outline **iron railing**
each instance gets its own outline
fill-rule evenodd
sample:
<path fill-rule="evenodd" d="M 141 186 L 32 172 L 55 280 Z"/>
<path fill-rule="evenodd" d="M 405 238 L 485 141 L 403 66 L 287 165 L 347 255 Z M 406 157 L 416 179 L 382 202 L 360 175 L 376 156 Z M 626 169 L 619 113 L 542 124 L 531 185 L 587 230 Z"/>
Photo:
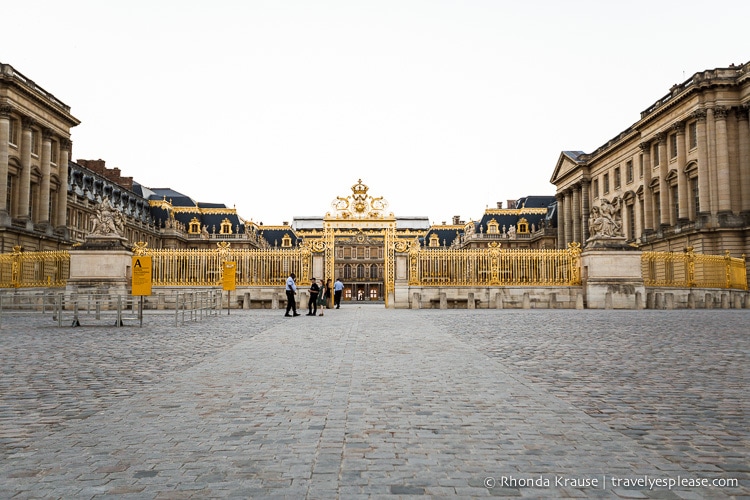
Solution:
<path fill-rule="evenodd" d="M 730 252 L 726 251 L 724 256 L 695 254 L 691 246 L 683 252 L 643 252 L 641 257 L 643 278 L 645 286 L 661 287 L 698 288 L 722 288 L 747 290 L 747 273 L 744 253 L 741 258 L 734 258 L 730 256 Z"/>

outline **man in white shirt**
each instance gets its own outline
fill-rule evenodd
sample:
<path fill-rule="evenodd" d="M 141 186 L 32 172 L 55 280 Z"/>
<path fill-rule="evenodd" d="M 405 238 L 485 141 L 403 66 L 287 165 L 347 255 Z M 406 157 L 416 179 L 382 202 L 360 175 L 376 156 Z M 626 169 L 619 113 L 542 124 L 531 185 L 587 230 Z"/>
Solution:
<path fill-rule="evenodd" d="M 285 288 L 287 300 L 286 311 L 285 317 L 300 316 L 297 312 L 296 307 L 296 295 L 297 289 L 295 281 L 296 277 L 294 273 L 290 273 L 290 275 L 287 279 Z M 290 309 L 293 313 L 293 315 L 290 315 Z"/>
<path fill-rule="evenodd" d="M 340 278 L 337 279 L 334 285 L 334 303 L 336 309 L 340 308 L 341 297 L 343 292 L 344 286 Z"/>

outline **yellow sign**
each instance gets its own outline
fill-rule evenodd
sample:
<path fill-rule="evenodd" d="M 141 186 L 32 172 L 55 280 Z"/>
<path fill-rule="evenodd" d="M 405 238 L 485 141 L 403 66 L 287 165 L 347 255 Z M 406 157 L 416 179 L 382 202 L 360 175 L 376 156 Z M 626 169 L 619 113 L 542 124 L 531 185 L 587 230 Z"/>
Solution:
<path fill-rule="evenodd" d="M 132 295 L 137 296 L 150 296 L 152 293 L 152 256 L 132 256 Z"/>
<path fill-rule="evenodd" d="M 236 287 L 236 263 L 233 261 L 223 261 L 223 290 L 228 291 L 234 291 Z"/>

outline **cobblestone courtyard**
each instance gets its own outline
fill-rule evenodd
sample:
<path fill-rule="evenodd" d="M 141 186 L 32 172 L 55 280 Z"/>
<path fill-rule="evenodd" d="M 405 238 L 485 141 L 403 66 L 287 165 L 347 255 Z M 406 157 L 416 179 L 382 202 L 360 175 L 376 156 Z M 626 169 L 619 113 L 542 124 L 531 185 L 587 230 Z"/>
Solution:
<path fill-rule="evenodd" d="M 163 318 L 146 316 L 145 326 L 58 328 L 49 316 L 3 317 L 0 332 L 0 498 L 217 498 L 347 498 L 398 497 L 464 498 L 484 497 L 581 498 L 721 498 L 750 496 L 749 312 L 745 310 L 658 311 L 388 310 L 376 306 L 348 304 L 321 317 L 283 318 L 283 311 L 238 311 L 178 326 Z"/>

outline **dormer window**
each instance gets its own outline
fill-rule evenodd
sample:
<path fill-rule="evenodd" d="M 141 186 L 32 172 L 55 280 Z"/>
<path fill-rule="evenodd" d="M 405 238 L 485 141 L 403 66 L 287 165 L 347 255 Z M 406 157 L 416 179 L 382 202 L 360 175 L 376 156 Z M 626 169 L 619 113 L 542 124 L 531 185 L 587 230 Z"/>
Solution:
<path fill-rule="evenodd" d="M 439 247 L 439 238 L 437 234 L 436 233 L 432 233 L 429 239 L 429 247 Z"/>
<path fill-rule="evenodd" d="M 488 222 L 487 225 L 487 233 L 490 234 L 499 234 L 499 224 L 494 218 Z"/>
<path fill-rule="evenodd" d="M 189 234 L 199 234 L 200 232 L 200 221 L 195 217 L 194 217 L 190 220 L 189 224 L 189 228 L 188 230 Z"/>
<path fill-rule="evenodd" d="M 521 218 L 518 223 L 518 233 L 528 233 L 529 231 L 529 225 L 527 219 L 523 218 Z"/>
<path fill-rule="evenodd" d="M 292 246 L 292 240 L 289 234 L 285 234 L 282 238 L 282 247 L 289 248 Z"/>
<path fill-rule="evenodd" d="M 230 221 L 226 218 L 221 222 L 220 230 L 220 234 L 232 234 L 232 226 Z"/>

